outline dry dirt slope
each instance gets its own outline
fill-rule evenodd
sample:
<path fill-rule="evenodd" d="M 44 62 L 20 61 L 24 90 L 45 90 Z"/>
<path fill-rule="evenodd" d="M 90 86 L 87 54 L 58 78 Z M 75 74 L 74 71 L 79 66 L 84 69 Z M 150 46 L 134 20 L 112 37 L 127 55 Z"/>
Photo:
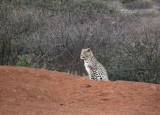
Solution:
<path fill-rule="evenodd" d="M 0 115 L 160 115 L 160 85 L 151 84 L 143 83 L 130 82 L 120 81 L 113 82 L 101 81 L 94 81 L 64 73 L 44 70 L 19 67 L 0 66 Z"/>

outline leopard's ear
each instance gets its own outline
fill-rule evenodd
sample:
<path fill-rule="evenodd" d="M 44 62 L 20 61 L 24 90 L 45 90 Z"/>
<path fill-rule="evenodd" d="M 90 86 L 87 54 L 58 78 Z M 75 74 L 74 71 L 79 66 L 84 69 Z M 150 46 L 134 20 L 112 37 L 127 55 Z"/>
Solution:
<path fill-rule="evenodd" d="M 91 51 L 90 48 L 87 48 L 87 52 L 90 52 Z"/>

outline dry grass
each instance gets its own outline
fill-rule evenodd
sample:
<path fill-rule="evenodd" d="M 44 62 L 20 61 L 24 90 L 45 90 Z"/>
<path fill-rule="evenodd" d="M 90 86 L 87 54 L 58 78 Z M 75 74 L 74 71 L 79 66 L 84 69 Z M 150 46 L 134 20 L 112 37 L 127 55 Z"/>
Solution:
<path fill-rule="evenodd" d="M 160 64 L 158 60 L 160 57 L 159 49 L 160 45 L 159 35 L 160 19 L 159 13 L 150 11 L 150 14 L 143 15 L 139 12 L 135 12 L 135 10 L 126 10 L 120 3 L 109 1 L 114 10 L 118 6 L 115 12 L 111 13 L 109 8 L 106 12 L 99 12 L 93 8 L 89 9 L 82 9 L 70 11 L 70 10 L 63 11 L 43 8 L 44 7 L 37 7 L 30 5 L 23 5 L 3 4 L 1 8 L 2 21 L 0 23 L 2 27 L 0 31 L 1 38 L 0 43 L 0 65 L 16 65 L 20 61 L 24 61 L 26 57 L 32 61 L 26 66 L 33 67 L 44 68 L 52 70 L 71 72 L 82 76 L 85 72 L 82 60 L 79 57 L 81 49 L 89 47 L 93 50 L 95 56 L 106 68 L 109 74 L 110 80 L 116 80 L 118 79 L 151 82 L 158 83 L 159 77 Z M 149 9 L 143 11 L 147 13 Z M 154 18 L 152 15 L 153 12 Z"/>

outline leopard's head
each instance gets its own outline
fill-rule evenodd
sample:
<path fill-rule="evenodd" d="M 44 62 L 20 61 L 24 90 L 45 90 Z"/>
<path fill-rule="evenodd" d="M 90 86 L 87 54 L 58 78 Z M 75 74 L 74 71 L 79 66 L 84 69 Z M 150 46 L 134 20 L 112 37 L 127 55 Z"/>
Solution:
<path fill-rule="evenodd" d="M 82 49 L 80 57 L 80 59 L 86 60 L 92 58 L 93 56 L 93 54 L 91 50 L 89 49 L 91 48 L 86 48 L 88 49 Z"/>

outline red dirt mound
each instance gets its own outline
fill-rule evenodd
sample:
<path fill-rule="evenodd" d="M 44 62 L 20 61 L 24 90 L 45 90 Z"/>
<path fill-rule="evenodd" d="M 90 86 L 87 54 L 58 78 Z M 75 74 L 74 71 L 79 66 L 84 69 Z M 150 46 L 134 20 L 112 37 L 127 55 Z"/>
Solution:
<path fill-rule="evenodd" d="M 160 85 L 132 82 L 118 81 L 114 82 L 106 81 L 96 81 L 90 80 L 80 77 L 71 75 L 66 73 L 51 71 L 44 70 L 19 67 L 0 66 L 0 115 L 160 115 Z"/>

